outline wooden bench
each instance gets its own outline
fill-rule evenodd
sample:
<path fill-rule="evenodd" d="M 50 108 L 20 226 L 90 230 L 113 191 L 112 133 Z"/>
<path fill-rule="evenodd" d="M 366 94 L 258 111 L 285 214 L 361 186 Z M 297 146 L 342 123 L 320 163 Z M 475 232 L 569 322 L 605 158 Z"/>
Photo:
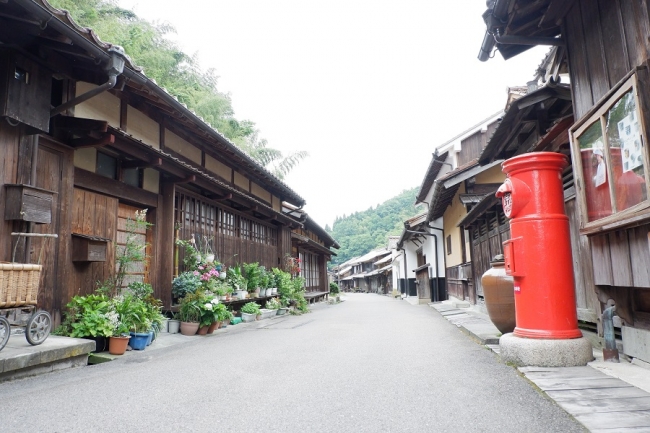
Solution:
<path fill-rule="evenodd" d="M 329 294 L 329 292 L 305 292 L 304 296 L 307 301 L 311 304 L 313 303 L 322 301 L 327 299 Z"/>

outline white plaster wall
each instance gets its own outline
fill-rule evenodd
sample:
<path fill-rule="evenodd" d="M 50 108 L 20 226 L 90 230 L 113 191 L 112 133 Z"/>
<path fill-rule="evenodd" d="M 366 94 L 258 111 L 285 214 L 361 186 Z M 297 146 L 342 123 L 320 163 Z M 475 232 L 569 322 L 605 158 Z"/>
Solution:
<path fill-rule="evenodd" d="M 430 277 L 435 277 L 436 258 L 435 254 L 436 250 L 436 237 L 437 239 L 438 263 L 438 277 L 444 277 L 445 273 L 445 262 L 444 239 L 443 232 L 440 230 L 428 229 L 428 232 L 435 235 L 437 237 L 431 236 L 427 236 L 423 247 L 423 252 L 426 256 L 427 261 L 430 265 Z M 442 228 L 443 224 L 442 218 L 438 218 L 438 219 L 429 224 L 434 227 Z"/>

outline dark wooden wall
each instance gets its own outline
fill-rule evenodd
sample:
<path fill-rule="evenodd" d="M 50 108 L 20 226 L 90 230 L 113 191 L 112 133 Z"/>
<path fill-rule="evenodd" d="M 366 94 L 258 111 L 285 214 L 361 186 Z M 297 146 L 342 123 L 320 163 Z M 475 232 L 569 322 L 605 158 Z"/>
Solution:
<path fill-rule="evenodd" d="M 568 54 L 575 118 L 579 119 L 601 98 L 634 67 L 642 65 L 649 57 L 647 37 L 650 33 L 650 27 L 648 17 L 648 4 L 646 0 L 577 0 L 564 21 L 563 35 L 567 42 Z"/>
<path fill-rule="evenodd" d="M 458 155 L 458 166 L 462 166 L 478 158 L 489 139 L 493 134 L 499 122 L 494 122 L 488 125 L 485 132 L 479 131 L 462 140 L 461 149 Z"/>
<path fill-rule="evenodd" d="M 6 197 L 6 192 L 3 184 L 17 183 L 17 166 L 20 138 L 20 132 L 18 128 L 12 127 L 5 121 L 0 121 L 0 152 L 2 156 L 0 163 L 0 261 L 11 261 L 12 240 L 10 234 L 13 230 L 12 228 L 13 222 L 4 220 Z"/>
<path fill-rule="evenodd" d="M 650 33 L 650 26 L 647 0 L 577 0 L 564 20 L 563 35 L 567 43 L 575 118 L 580 119 L 604 96 L 634 68 L 642 65 L 648 60 L 650 47 L 647 38 Z M 576 209 L 575 202 L 567 201 L 567 209 L 572 225 L 572 244 L 576 282 L 576 295 L 579 319 L 591 321 L 600 315 L 601 305 L 611 298 L 616 299 L 618 315 L 630 325 L 650 329 L 650 291 L 644 289 L 650 288 L 650 243 L 648 239 L 649 225 L 619 230 L 586 238 L 578 234 Z"/>
<path fill-rule="evenodd" d="M 114 273 L 115 267 L 116 235 L 118 212 L 118 199 L 78 188 L 74 188 L 71 227 L 72 232 L 86 235 L 107 238 L 111 240 L 107 247 L 106 262 L 77 262 L 67 261 L 74 271 L 64 283 L 65 290 L 64 298 L 68 299 L 75 295 L 82 295 L 92 293 L 96 287 L 96 283 L 110 278 Z"/>
<path fill-rule="evenodd" d="M 490 263 L 496 255 L 503 254 L 502 243 L 510 238 L 510 230 L 509 221 L 507 220 L 499 203 L 488 211 L 469 228 L 472 247 L 471 255 L 472 259 L 472 275 L 475 295 L 478 303 L 483 297 L 483 290 L 481 282 L 482 275 L 491 267 Z"/>
<path fill-rule="evenodd" d="M 270 269 L 279 265 L 278 248 L 278 228 L 270 224 L 254 220 L 250 217 L 241 214 L 234 210 L 188 191 L 177 188 L 175 196 L 175 222 L 179 228 L 179 235 L 181 240 L 189 240 L 193 234 L 196 239 L 203 239 L 207 237 L 218 260 L 229 266 L 238 263 L 247 263 L 256 262 Z M 244 227 L 251 227 L 253 223 L 258 227 L 263 227 L 265 231 L 265 241 L 257 240 L 249 228 L 244 231 Z M 179 252 L 180 264 L 183 260 L 183 249 Z"/>

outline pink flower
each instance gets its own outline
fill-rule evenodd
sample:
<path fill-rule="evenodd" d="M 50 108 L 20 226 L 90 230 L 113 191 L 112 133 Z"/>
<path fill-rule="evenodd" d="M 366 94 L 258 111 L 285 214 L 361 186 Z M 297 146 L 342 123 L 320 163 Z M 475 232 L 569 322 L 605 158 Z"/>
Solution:
<path fill-rule="evenodd" d="M 200 270 L 204 270 L 204 267 L 203 266 L 199 266 L 198 269 Z"/>
<path fill-rule="evenodd" d="M 194 271 L 193 274 L 193 275 L 198 276 L 199 276 L 199 272 L 198 271 Z"/>

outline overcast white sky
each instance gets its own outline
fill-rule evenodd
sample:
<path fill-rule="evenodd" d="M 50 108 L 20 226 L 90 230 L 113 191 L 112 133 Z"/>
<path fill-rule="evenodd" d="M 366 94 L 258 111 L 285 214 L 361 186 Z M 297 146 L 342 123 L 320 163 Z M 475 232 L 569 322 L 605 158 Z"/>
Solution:
<path fill-rule="evenodd" d="M 481 15 L 486 9 L 484 0 L 435 1 L 431 0 L 185 0 L 181 2 L 165 2 L 158 0 L 117 0 L 122 7 L 132 9 L 143 19 L 171 23 L 178 30 L 175 39 L 188 54 L 198 53 L 202 68 L 216 68 L 220 91 L 231 94 L 236 118 L 253 120 L 270 146 L 284 151 L 305 150 L 311 154 L 285 181 L 307 201 L 306 210 L 321 226 L 331 225 L 336 217 L 367 209 L 421 183 L 435 147 L 505 107 L 507 86 L 523 85 L 531 79 L 547 49 L 537 48 L 506 62 L 499 55 L 484 64 L 477 57 L 485 30 Z"/>

